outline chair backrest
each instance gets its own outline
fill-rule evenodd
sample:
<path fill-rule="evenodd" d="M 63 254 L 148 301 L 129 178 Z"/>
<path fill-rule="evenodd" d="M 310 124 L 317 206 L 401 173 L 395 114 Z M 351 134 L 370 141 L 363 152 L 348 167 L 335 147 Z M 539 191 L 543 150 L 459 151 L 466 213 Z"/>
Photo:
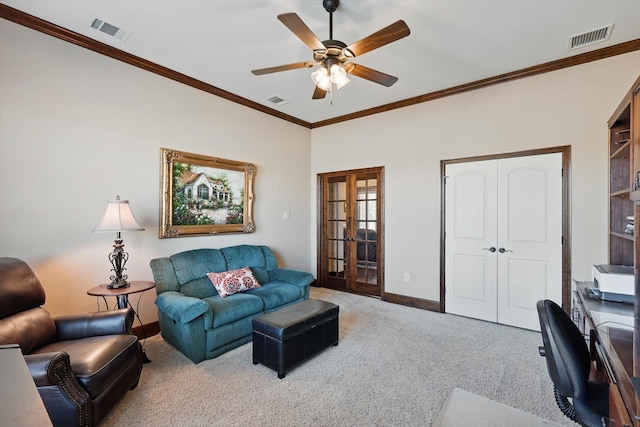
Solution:
<path fill-rule="evenodd" d="M 586 398 L 588 388 L 587 387 L 590 370 L 590 355 L 583 336 L 571 319 L 558 304 L 550 300 L 542 300 L 537 302 L 537 307 L 548 371 L 552 381 L 558 392 L 564 396 L 576 399 L 582 399 Z"/>
<path fill-rule="evenodd" d="M 0 319 L 21 311 L 41 306 L 45 301 L 45 293 L 41 284 L 29 266 L 23 261 L 16 258 L 2 257 L 0 260 Z"/>
<path fill-rule="evenodd" d="M 26 354 L 54 340 L 56 333 L 56 325 L 48 312 L 40 306 L 45 303 L 45 293 L 41 284 L 29 266 L 23 261 L 16 258 L 0 257 L 0 344 L 19 344 L 23 353 Z"/>

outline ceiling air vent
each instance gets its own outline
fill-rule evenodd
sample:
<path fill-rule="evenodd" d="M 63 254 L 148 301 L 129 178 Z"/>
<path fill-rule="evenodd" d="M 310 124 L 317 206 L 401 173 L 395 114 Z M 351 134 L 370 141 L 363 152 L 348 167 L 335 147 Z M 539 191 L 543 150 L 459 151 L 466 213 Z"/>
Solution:
<path fill-rule="evenodd" d="M 600 28 L 587 32 L 575 35 L 570 38 L 570 49 L 575 49 L 601 42 L 608 40 L 610 37 L 614 23 L 613 24 Z"/>
<path fill-rule="evenodd" d="M 278 106 L 280 106 L 288 103 L 289 102 L 277 96 L 273 96 L 266 99 L 266 101 L 267 101 L 277 105 Z"/>
<path fill-rule="evenodd" d="M 131 36 L 132 32 L 127 31 L 120 28 L 95 17 L 90 24 L 91 28 L 101 32 L 123 42 L 127 41 L 130 36 Z"/>

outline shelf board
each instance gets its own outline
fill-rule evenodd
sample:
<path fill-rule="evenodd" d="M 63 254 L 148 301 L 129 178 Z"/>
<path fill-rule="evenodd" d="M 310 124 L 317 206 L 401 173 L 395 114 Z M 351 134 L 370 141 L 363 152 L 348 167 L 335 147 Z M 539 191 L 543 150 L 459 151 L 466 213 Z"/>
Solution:
<path fill-rule="evenodd" d="M 620 238 L 631 241 L 632 242 L 634 241 L 634 237 L 635 236 L 624 233 L 620 233 L 611 231 L 610 234 L 610 236 L 614 236 Z"/>
<path fill-rule="evenodd" d="M 630 158 L 630 142 L 628 138 L 627 140 L 614 142 L 612 148 L 617 148 L 611 155 L 611 159 L 617 159 Z"/>
<path fill-rule="evenodd" d="M 610 197 L 615 197 L 628 196 L 631 192 L 630 188 L 626 188 L 624 189 L 623 189 L 613 192 L 610 193 Z"/>

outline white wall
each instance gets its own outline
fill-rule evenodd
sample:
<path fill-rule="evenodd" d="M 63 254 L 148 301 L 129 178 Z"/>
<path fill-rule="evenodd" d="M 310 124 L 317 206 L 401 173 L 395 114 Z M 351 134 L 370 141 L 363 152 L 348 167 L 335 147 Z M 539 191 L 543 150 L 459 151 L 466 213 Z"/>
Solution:
<path fill-rule="evenodd" d="M 199 247 L 220 247 L 242 243 L 266 244 L 274 248 L 282 264 L 314 272 L 316 263 L 316 173 L 375 166 L 385 166 L 386 228 L 386 292 L 434 300 L 439 300 L 440 160 L 562 145 L 572 145 L 572 277 L 588 279 L 590 264 L 607 261 L 607 139 L 606 122 L 640 71 L 640 51 L 531 78 L 508 83 L 310 131 L 0 19 L 0 256 L 16 256 L 30 263 L 45 286 L 48 298 L 46 306 L 54 315 L 95 310 L 95 299 L 86 295 L 86 290 L 108 279 L 110 266 L 106 258 L 115 236 L 90 233 L 102 216 L 106 201 L 118 195 L 130 201 L 133 211 L 147 231 L 123 234 L 131 258 L 127 266 L 130 279 L 150 280 L 149 259 Z M 158 240 L 160 174 L 159 153 L 160 146 L 257 164 L 255 214 L 257 233 Z M 156 319 L 153 292 L 143 295 L 141 311 L 145 324 Z M 291 211 L 291 220 L 282 220 L 284 210 Z M 411 282 L 403 282 L 403 272 L 410 272 Z"/>
<path fill-rule="evenodd" d="M 385 263 L 386 292 L 439 301 L 440 183 L 440 160 L 519 151 L 536 148 L 571 145 L 572 167 L 572 277 L 588 281 L 591 263 L 607 263 L 607 121 L 640 72 L 640 51 L 623 55 L 526 79 L 519 80 L 336 125 L 314 129 L 311 136 L 311 224 L 316 225 L 315 178 L 317 173 L 376 166 L 385 166 Z M 316 259 L 316 230 L 311 233 L 312 260 Z M 410 273 L 411 282 L 403 282 L 404 272 Z"/>
<path fill-rule="evenodd" d="M 101 218 L 108 200 L 118 195 L 129 200 L 134 214 L 147 231 L 123 233 L 125 248 L 131 256 L 127 267 L 130 280 L 152 280 L 149 260 L 184 250 L 202 247 L 220 247 L 245 243 L 270 245 L 283 265 L 312 272 L 309 241 L 310 195 L 307 182 L 309 178 L 309 130 L 208 94 L 0 19 L 0 256 L 18 257 L 28 262 L 43 283 L 47 296 L 46 308 L 55 315 L 96 310 L 96 299 L 85 294 L 89 288 L 108 281 L 111 266 L 107 259 L 116 234 L 95 234 L 91 232 Z M 160 199 L 160 147 L 256 163 L 254 219 L 257 229 L 256 233 L 172 239 L 158 239 Z M 157 319 L 153 291 L 144 294 L 140 309 L 145 324 Z M 290 211 L 290 220 L 283 220 L 284 210 Z"/>

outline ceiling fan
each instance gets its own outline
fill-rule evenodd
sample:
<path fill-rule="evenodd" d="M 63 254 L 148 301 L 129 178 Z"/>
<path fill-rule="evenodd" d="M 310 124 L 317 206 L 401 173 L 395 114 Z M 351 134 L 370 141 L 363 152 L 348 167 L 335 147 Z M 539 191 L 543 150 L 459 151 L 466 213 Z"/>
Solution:
<path fill-rule="evenodd" d="M 309 68 L 319 65 L 319 69 L 312 73 L 312 79 L 316 85 L 312 99 L 323 99 L 332 88 L 333 84 L 339 89 L 349 82 L 347 74 L 354 75 L 390 88 L 398 79 L 398 78 L 356 63 L 347 61 L 407 36 L 411 33 L 405 21 L 400 20 L 348 46 L 341 41 L 333 39 L 333 12 L 339 7 L 339 0 L 323 0 L 323 6 L 329 14 L 329 40 L 320 41 L 296 13 L 287 13 L 278 15 L 278 19 L 309 47 L 313 50 L 313 61 L 308 61 L 252 70 L 253 75 L 260 75 L 302 68 Z"/>

